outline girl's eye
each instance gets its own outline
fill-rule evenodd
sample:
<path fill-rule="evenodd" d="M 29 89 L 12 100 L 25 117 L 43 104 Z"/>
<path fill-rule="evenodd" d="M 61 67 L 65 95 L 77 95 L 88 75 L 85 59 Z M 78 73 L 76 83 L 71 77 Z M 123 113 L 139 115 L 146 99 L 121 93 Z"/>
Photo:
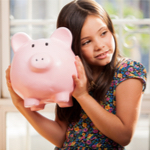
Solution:
<path fill-rule="evenodd" d="M 86 45 L 92 41 L 90 40 L 87 41 L 83 43 L 82 42 L 82 46 Z"/>
<path fill-rule="evenodd" d="M 105 31 L 100 35 L 104 36 L 107 32 L 108 31 Z"/>

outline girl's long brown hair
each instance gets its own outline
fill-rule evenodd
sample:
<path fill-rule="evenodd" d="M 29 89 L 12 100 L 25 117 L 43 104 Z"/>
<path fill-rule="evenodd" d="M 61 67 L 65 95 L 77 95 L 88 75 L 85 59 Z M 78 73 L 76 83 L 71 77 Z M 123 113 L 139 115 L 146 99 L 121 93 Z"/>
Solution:
<path fill-rule="evenodd" d="M 117 42 L 113 25 L 111 20 L 109 16 L 105 10 L 98 4 L 93 0 L 74 0 L 63 7 L 58 17 L 57 24 L 57 28 L 60 27 L 66 27 L 71 31 L 73 36 L 72 47 L 73 52 L 80 57 L 84 66 L 88 81 L 90 84 L 93 80 L 92 73 L 91 69 L 83 57 L 81 51 L 81 44 L 80 42 L 81 30 L 86 19 L 88 15 L 95 15 L 100 17 L 106 24 L 113 36 L 115 41 L 115 51 L 113 55 L 112 61 L 104 67 L 103 74 L 102 73 L 99 77 L 96 82 L 96 86 L 95 89 L 91 92 L 93 92 L 93 96 L 98 102 L 103 101 L 105 101 L 105 96 L 109 88 L 114 75 L 114 73 L 117 63 L 118 57 L 121 57 L 118 50 Z M 78 121 L 80 116 L 81 108 L 77 101 L 73 98 L 73 107 L 65 108 L 60 108 L 57 104 L 56 108 L 56 112 L 59 119 L 63 121 L 67 121 L 69 123 Z"/>

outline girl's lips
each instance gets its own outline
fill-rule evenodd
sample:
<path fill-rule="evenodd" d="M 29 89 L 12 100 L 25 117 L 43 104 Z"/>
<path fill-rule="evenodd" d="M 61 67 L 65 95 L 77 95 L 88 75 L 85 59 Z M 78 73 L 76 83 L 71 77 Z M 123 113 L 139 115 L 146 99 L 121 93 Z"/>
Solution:
<path fill-rule="evenodd" d="M 95 58 L 102 59 L 106 58 L 109 51 L 107 51 L 105 52 L 100 54 L 95 57 Z"/>

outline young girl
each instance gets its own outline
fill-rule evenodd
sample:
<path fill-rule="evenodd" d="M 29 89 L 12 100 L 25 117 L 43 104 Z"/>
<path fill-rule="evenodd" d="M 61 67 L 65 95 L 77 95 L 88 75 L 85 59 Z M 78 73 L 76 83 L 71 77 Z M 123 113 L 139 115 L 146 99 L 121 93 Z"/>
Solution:
<path fill-rule="evenodd" d="M 10 75 L 10 66 L 6 71 L 6 75 L 7 83 L 13 102 L 16 107 L 39 133 L 56 146 L 56 150 L 62 149 L 66 150 L 75 149 L 84 149 L 88 150 L 93 149 L 101 149 L 106 148 L 115 150 L 122 149 L 131 141 L 139 115 L 142 95 L 146 86 L 146 71 L 142 64 L 133 60 L 121 57 L 118 48 L 113 25 L 108 15 L 102 7 L 93 0 L 75 0 L 66 5 L 60 12 L 57 23 L 57 27 L 67 27 L 73 33 L 73 39 L 72 48 L 76 56 L 76 60 L 75 64 L 78 72 L 78 76 L 72 76 L 75 84 L 75 88 L 72 94 L 74 103 L 73 107 L 67 108 L 60 108 L 57 104 L 56 113 L 56 119 L 53 121 L 44 117 L 37 112 L 33 112 L 26 108 L 24 108 L 23 101 L 13 90 L 11 86 Z"/>

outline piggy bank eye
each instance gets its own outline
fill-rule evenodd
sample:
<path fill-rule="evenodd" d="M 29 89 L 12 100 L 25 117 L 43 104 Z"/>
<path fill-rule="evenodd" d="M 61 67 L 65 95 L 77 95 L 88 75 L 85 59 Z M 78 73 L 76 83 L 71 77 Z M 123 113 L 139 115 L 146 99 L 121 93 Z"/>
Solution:
<path fill-rule="evenodd" d="M 32 44 L 32 47 L 35 47 L 35 44 Z"/>
<path fill-rule="evenodd" d="M 46 46 L 48 46 L 48 43 L 45 43 Z"/>

